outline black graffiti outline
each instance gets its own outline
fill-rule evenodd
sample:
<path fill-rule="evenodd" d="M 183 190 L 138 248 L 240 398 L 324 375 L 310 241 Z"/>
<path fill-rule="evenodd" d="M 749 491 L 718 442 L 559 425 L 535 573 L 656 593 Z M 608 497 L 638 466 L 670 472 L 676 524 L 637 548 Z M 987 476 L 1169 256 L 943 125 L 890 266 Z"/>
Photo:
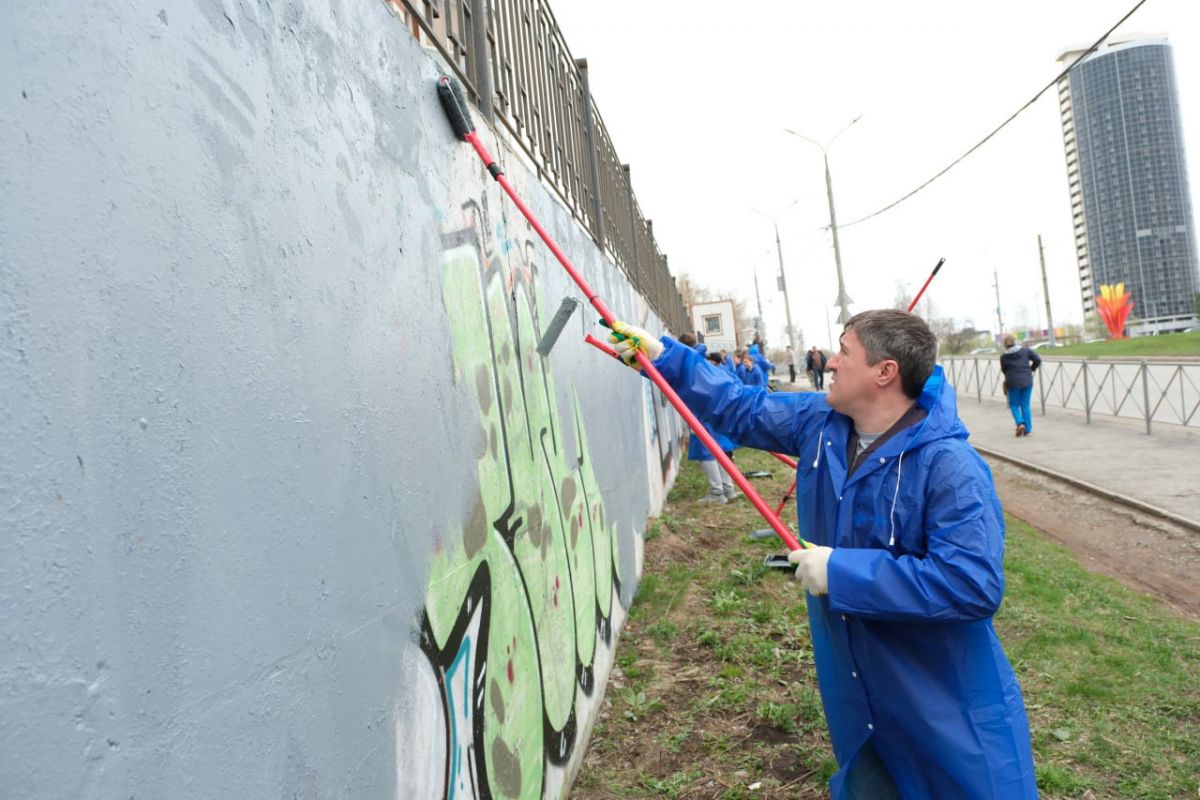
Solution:
<path fill-rule="evenodd" d="M 473 711 L 472 718 L 472 743 L 468 749 L 471 782 L 475 795 L 482 800 L 491 800 L 485 754 L 483 693 L 480 689 L 486 677 L 491 615 L 491 589 L 490 566 L 486 560 L 482 560 L 467 588 L 466 594 L 444 648 L 438 648 L 426 608 L 422 609 L 420 625 L 420 648 L 431 663 L 439 686 L 444 719 L 448 721 L 444 731 L 446 760 L 443 771 L 444 797 L 448 797 L 450 788 L 450 769 L 454 744 L 451 740 L 450 709 L 448 700 L 450 691 L 446 681 L 446 670 L 453 665 L 478 603 L 480 619 L 475 662 L 471 678 Z"/>
<path fill-rule="evenodd" d="M 473 689 L 476 712 L 473 722 L 472 779 L 480 778 L 473 787 L 480 799 L 491 800 L 491 788 L 487 778 L 482 711 L 485 686 L 480 682 L 487 668 L 486 634 L 481 631 L 490 630 L 490 573 L 485 559 L 473 578 L 456 620 L 446 648 L 438 651 L 426 611 L 422 611 L 422 648 L 437 672 L 444 714 L 449 712 L 445 674 L 461 644 L 461 638 L 478 603 L 483 601 L 479 658 Z M 517 504 L 500 374 L 494 329 L 487 303 L 488 281 L 501 279 L 499 259 L 486 257 L 480 232 L 473 226 L 442 235 L 443 250 L 466 245 L 474 248 L 479 265 L 481 305 L 489 339 L 492 367 L 492 377 L 506 458 L 506 476 L 509 492 L 509 503 L 493 523 L 513 559 L 527 609 L 531 598 L 526 578 L 515 556 L 515 536 L 525 521 L 523 517 L 512 518 Z M 578 733 L 577 704 L 572 691 L 570 711 L 562 729 L 555 729 L 547 714 L 542 663 L 537 659 L 542 706 L 543 756 L 553 765 L 564 766 L 572 756 Z M 541 378 L 550 424 L 539 429 L 543 458 L 553 488 L 566 550 L 565 524 L 553 468 L 545 444 L 545 433 L 550 432 L 553 454 L 559 455 L 555 422 L 557 405 L 550 393 L 548 380 L 544 370 Z M 564 559 L 570 584 L 572 637 L 575 662 L 575 684 L 589 698 L 595 690 L 594 655 L 592 665 L 584 665 L 579 655 L 572 572 L 569 552 Z M 528 424 L 531 415 L 525 390 L 525 374 L 521 359 L 515 280 L 506 310 L 512 333 L 524 413 Z M 612 590 L 609 594 L 607 613 L 601 608 L 597 592 L 593 590 L 597 634 L 605 646 L 611 646 Z M 537 274 L 536 265 L 528 264 L 530 282 L 520 276 L 535 335 L 540 335 L 540 322 L 531 279 Z M 590 499 L 580 470 L 580 482 L 593 544 L 591 558 L 595 562 L 594 532 Z M 621 584 L 611 545 L 605 553 L 618 597 Z M 471 200 L 461 206 L 472 214 L 472 223 L 487 215 Z M 450 730 L 447 726 L 447 758 L 443 785 L 449 791 Z M 535 653 L 540 654 L 539 627 L 530 625 Z M 546 775 L 543 769 L 538 794 L 544 792 Z M 532 452 L 532 425 L 526 424 L 530 431 Z M 584 461 L 580 452 L 579 465 Z"/>

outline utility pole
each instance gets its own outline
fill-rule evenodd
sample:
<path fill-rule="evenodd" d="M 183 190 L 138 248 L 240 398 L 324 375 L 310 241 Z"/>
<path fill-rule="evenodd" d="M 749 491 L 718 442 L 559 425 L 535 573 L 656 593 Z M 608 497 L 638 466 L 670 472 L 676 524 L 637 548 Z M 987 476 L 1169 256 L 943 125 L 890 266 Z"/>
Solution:
<path fill-rule="evenodd" d="M 839 324 L 845 324 L 851 316 L 847 306 L 853 302 L 846 292 L 844 283 L 833 193 L 831 176 L 827 155 L 822 148 L 824 159 L 828 203 L 838 285 L 838 295 L 836 302 L 840 309 L 838 319 Z"/>
<path fill-rule="evenodd" d="M 834 347 L 834 341 L 832 336 L 832 332 L 830 324 L 829 307 L 825 306 L 825 313 L 827 328 L 827 339 L 828 343 L 827 346 L 831 351 L 835 351 L 838 349 Z"/>
<path fill-rule="evenodd" d="M 1050 346 L 1056 346 L 1056 341 L 1055 328 L 1052 317 L 1050 299 L 1048 291 L 1048 285 L 1042 240 L 1039 233 L 1037 237 L 1043 287 L 1043 294 L 1045 305 L 1048 333 L 1048 339 Z"/>
<path fill-rule="evenodd" d="M 1004 333 L 1004 327 L 1002 319 L 1000 299 L 998 285 L 998 274 L 994 268 L 994 286 L 996 302 L 996 310 L 998 325 L 997 342 L 1001 344 Z"/>
<path fill-rule="evenodd" d="M 788 343 L 791 347 L 794 355 L 797 351 L 797 346 L 790 308 L 790 301 L 789 299 L 782 255 L 781 243 L 778 226 L 779 225 L 775 224 L 775 230 L 777 250 L 779 265 L 779 287 L 783 293 L 787 326 L 787 331 Z"/>
<path fill-rule="evenodd" d="M 763 313 L 761 303 L 761 298 L 759 290 L 759 284 L 757 274 L 757 270 L 754 271 L 754 284 L 757 308 L 757 314 L 755 328 L 756 338 L 761 339 L 762 332 L 761 328 L 763 324 Z"/>
<path fill-rule="evenodd" d="M 838 283 L 838 296 L 835 302 L 839 307 L 839 315 L 837 321 L 844 325 L 851 317 L 848 306 L 853 302 L 846 292 L 843 276 L 831 176 L 827 150 L 838 137 L 861 119 L 861 115 L 853 120 L 827 141 L 823 144 L 791 129 L 785 129 L 786 132 L 817 146 L 821 151 L 823 155 L 830 221 Z"/>

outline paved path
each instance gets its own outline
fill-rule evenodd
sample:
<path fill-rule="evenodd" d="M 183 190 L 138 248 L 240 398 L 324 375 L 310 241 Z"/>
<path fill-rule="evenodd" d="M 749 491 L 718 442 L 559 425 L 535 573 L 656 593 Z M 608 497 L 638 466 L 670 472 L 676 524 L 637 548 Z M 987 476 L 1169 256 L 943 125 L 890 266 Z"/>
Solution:
<path fill-rule="evenodd" d="M 1120 420 L 1093 415 L 1092 424 L 1086 424 L 1083 413 L 1049 408 L 1043 417 L 1034 403 L 1034 435 L 1015 438 L 1013 421 L 1005 404 L 986 399 L 980 404 L 974 397 L 958 394 L 959 415 L 971 433 L 971 444 L 1042 467 L 1167 511 L 1200 525 L 1200 433 L 1169 425 L 1155 424 L 1151 434 L 1145 434 L 1144 422 Z"/>

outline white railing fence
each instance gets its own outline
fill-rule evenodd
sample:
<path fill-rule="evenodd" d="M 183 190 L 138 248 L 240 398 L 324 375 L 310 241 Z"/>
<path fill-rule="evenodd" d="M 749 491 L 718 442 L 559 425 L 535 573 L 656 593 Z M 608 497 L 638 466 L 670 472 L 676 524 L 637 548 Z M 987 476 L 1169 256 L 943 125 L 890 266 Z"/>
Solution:
<path fill-rule="evenodd" d="M 1158 360 L 1092 360 L 1057 358 L 1043 358 L 1041 366 L 1035 373 L 1035 396 L 1039 402 L 1041 414 L 1045 415 L 1047 407 L 1083 411 L 1089 424 L 1094 414 L 1130 419 L 1144 420 L 1147 434 L 1152 431 L 1152 422 L 1200 429 L 1200 362 L 1173 362 Z M 960 395 L 974 396 L 980 403 L 985 398 L 1005 401 L 998 357 L 947 357 L 939 358 L 948 380 Z"/>

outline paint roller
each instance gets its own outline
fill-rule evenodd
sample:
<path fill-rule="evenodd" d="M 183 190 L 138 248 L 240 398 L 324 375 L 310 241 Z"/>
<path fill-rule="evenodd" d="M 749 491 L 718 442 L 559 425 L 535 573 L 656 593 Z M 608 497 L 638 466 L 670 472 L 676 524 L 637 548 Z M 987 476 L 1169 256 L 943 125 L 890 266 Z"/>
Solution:
<path fill-rule="evenodd" d="M 571 316 L 579 305 L 579 301 L 572 297 L 563 297 L 559 308 L 544 332 L 536 348 L 537 353 L 543 357 L 548 356 L 558 339 Z"/>

